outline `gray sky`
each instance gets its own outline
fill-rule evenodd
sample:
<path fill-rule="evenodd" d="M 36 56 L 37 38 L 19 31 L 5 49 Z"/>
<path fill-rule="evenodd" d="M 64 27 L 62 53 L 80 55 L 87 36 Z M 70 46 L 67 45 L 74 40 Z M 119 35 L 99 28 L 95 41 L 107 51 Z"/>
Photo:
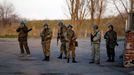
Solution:
<path fill-rule="evenodd" d="M 31 19 L 69 19 L 69 15 L 68 11 L 66 7 L 66 1 L 64 0 L 5 0 L 9 2 L 10 2 L 14 5 L 15 9 L 15 11 L 19 16 L 33 20 Z M 107 9 L 108 8 L 105 14 L 106 16 L 118 14 L 117 10 L 115 9 L 113 5 L 109 4 L 108 5 Z M 0 0 L 0 2 L 6 1 L 4 0 Z M 119 4 L 119 5 L 120 9 L 122 6 L 120 6 L 122 4 Z"/>
<path fill-rule="evenodd" d="M 66 19 L 66 17 L 64 13 L 64 9 L 63 8 L 65 3 L 64 0 L 5 0 L 9 2 L 10 2 L 14 5 L 15 9 L 15 11 L 19 16 L 28 18 L 29 19 Z M 0 2 L 6 1 L 4 0 L 0 0 Z"/>

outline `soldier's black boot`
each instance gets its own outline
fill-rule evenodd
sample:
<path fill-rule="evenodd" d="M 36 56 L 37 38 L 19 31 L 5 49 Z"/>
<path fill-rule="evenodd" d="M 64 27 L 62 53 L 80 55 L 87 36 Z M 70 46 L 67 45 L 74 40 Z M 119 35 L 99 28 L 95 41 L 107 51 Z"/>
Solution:
<path fill-rule="evenodd" d="M 89 63 L 89 64 L 94 63 L 94 59 L 92 59 Z"/>
<path fill-rule="evenodd" d="M 68 57 L 67 59 L 67 63 L 69 63 L 70 59 Z"/>
<path fill-rule="evenodd" d="M 47 60 L 47 56 L 45 56 L 45 58 L 41 61 L 46 61 Z"/>
<path fill-rule="evenodd" d="M 66 55 L 64 58 L 65 59 L 67 59 Z"/>
<path fill-rule="evenodd" d="M 115 62 L 114 56 L 113 55 L 111 62 Z"/>
<path fill-rule="evenodd" d="M 59 57 L 58 58 L 58 59 L 62 59 L 62 52 Z"/>
<path fill-rule="evenodd" d="M 66 59 L 67 59 L 67 52 L 68 51 L 64 50 L 65 57 L 63 58 Z"/>
<path fill-rule="evenodd" d="M 48 55 L 47 57 L 47 61 L 50 61 L 50 57 Z"/>
<path fill-rule="evenodd" d="M 111 57 L 108 57 L 107 62 L 111 62 Z"/>
<path fill-rule="evenodd" d="M 77 62 L 74 57 L 72 60 L 72 63 L 77 63 Z"/>

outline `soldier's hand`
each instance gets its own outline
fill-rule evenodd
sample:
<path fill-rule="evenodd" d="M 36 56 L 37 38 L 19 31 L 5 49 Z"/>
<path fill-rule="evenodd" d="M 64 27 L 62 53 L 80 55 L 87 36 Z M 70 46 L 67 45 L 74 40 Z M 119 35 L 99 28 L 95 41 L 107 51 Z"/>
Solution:
<path fill-rule="evenodd" d="M 32 29 L 33 28 L 28 29 L 31 31 Z"/>
<path fill-rule="evenodd" d="M 119 46 L 117 42 L 116 46 Z"/>

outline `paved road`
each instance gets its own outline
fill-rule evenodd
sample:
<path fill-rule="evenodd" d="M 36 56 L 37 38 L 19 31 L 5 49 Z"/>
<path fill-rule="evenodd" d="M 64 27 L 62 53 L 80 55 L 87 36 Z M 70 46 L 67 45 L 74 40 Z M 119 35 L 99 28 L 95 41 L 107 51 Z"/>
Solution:
<path fill-rule="evenodd" d="M 90 56 L 91 52 L 91 48 L 89 39 L 80 39 L 78 40 L 79 44 L 79 46 L 76 51 L 77 58 L 78 63 L 74 64 L 75 63 L 66 63 L 66 61 L 64 58 L 63 60 L 57 59 L 57 58 L 59 54 L 59 49 L 56 45 L 56 40 L 54 39 L 52 40 L 51 49 L 51 57 L 50 62 L 45 62 L 41 61 L 43 58 L 43 53 L 40 42 L 40 39 L 29 39 L 29 45 L 31 52 L 32 56 L 30 57 L 19 57 L 19 48 L 18 44 L 17 39 L 0 39 L 0 75 L 130 75 L 129 72 L 132 72 L 134 69 L 132 68 L 126 68 L 122 67 L 120 63 L 119 56 L 122 54 L 124 45 L 123 41 L 119 42 L 119 46 L 116 49 L 116 61 L 115 63 L 111 63 L 105 62 L 107 58 L 106 57 L 105 43 L 106 42 L 102 41 L 101 46 L 101 64 L 99 65 L 93 64 L 89 64 Z"/>

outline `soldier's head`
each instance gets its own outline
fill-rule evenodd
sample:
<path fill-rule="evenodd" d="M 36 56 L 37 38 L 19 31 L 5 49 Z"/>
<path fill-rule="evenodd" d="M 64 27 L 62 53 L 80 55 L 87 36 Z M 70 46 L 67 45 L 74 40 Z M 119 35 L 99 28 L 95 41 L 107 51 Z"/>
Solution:
<path fill-rule="evenodd" d="M 114 29 L 112 28 L 114 28 L 112 24 L 108 25 L 109 32 L 110 31 Z"/>
<path fill-rule="evenodd" d="M 93 25 L 93 30 L 98 30 L 98 25 Z"/>
<path fill-rule="evenodd" d="M 23 20 L 22 22 L 21 20 L 20 25 L 23 26 L 21 27 L 26 26 L 26 25 Z"/>
<path fill-rule="evenodd" d="M 74 27 L 72 25 L 68 25 L 67 27 L 68 29 L 72 29 Z"/>
<path fill-rule="evenodd" d="M 44 25 L 45 30 L 46 29 L 48 28 L 48 24 L 46 22 Z"/>
<path fill-rule="evenodd" d="M 60 21 L 58 24 L 58 26 L 62 27 L 64 25 L 63 22 Z"/>

